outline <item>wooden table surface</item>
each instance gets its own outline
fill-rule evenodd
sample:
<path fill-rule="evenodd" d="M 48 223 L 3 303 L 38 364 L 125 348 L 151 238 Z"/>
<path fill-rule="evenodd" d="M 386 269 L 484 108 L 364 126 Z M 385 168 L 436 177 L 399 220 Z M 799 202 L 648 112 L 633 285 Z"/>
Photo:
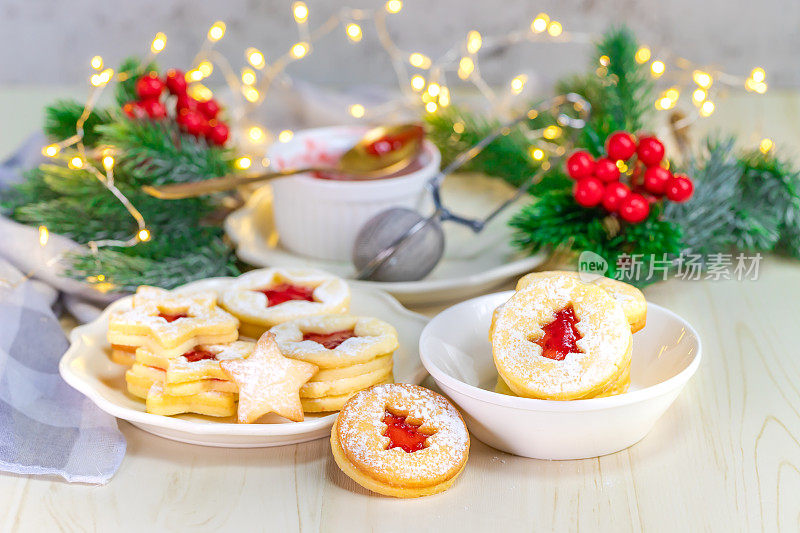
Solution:
<path fill-rule="evenodd" d="M 644 440 L 627 450 L 601 458 L 554 462 L 520 458 L 494 450 L 473 438 L 468 467 L 450 491 L 417 500 L 397 500 L 372 495 L 341 473 L 333 461 L 327 439 L 279 448 L 229 449 L 199 447 L 161 439 L 120 421 L 128 446 L 127 456 L 112 482 L 100 487 L 65 483 L 58 480 L 0 474 L 0 530 L 129 531 L 149 530 L 334 531 L 521 531 L 701 531 L 794 531 L 800 528 L 800 395 L 800 263 L 769 257 L 762 263 L 758 281 L 667 281 L 647 288 L 647 299 L 681 314 L 697 328 L 704 345 L 703 361 L 695 377 Z M 796 95 L 780 95 L 760 101 L 758 114 L 747 100 L 717 124 L 753 137 L 762 134 L 751 130 L 758 117 L 772 116 L 779 130 L 765 134 L 798 146 Z M 20 127 L 27 125 L 44 99 L 38 92 L 0 91 L 0 111 Z M 0 154 L 10 151 L 20 139 L 13 135 L 2 138 Z M 414 309 L 430 316 L 442 308 Z"/>

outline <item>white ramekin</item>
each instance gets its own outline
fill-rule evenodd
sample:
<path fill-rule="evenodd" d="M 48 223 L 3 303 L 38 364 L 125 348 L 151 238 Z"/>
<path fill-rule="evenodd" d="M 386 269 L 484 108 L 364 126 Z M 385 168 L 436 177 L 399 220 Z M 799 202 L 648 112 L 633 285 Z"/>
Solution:
<path fill-rule="evenodd" d="M 356 235 L 366 222 L 377 213 L 392 207 L 418 208 L 423 200 L 426 183 L 439 171 L 441 156 L 436 146 L 426 140 L 421 155 L 421 169 L 397 177 L 359 181 L 345 181 L 318 179 L 306 173 L 270 181 L 274 196 L 274 222 L 282 245 L 293 252 L 312 257 L 331 260 L 350 261 Z M 339 126 L 298 131 L 289 142 L 273 144 L 268 154 L 272 166 L 277 169 L 311 166 L 331 162 L 358 141 L 367 129 L 366 127 Z"/>

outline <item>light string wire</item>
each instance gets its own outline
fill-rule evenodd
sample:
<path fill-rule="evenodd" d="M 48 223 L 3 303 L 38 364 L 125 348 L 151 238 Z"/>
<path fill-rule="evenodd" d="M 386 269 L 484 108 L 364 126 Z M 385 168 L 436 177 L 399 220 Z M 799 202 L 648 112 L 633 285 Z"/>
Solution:
<path fill-rule="evenodd" d="M 211 26 L 186 75 L 190 95 L 199 100 L 209 100 L 214 93 L 201 82 L 211 76 L 217 66 L 233 96 L 228 111 L 239 141 L 245 153 L 234 162 L 236 169 L 249 169 L 255 159 L 267 168 L 269 161 L 263 155 L 275 136 L 269 129 L 250 118 L 263 103 L 276 83 L 291 87 L 292 80 L 286 73 L 286 67 L 314 52 L 316 43 L 340 28 L 351 43 L 358 44 L 363 40 L 363 23 L 371 23 L 381 47 L 389 57 L 400 91 L 399 98 L 368 107 L 361 103 L 350 103 L 347 112 L 356 119 L 375 119 L 400 110 L 423 110 L 431 114 L 451 104 L 450 79 L 453 75 L 472 86 L 488 103 L 492 112 L 502 116 L 510 112 L 514 96 L 521 94 L 528 80 L 525 73 L 514 76 L 501 91 L 481 76 L 479 58 L 521 43 L 590 44 L 598 38 L 596 34 L 565 31 L 561 23 L 544 13 L 538 14 L 526 28 L 486 37 L 473 29 L 435 60 L 424 53 L 401 48 L 390 34 L 388 19 L 403 10 L 403 0 L 388 0 L 381 9 L 341 8 L 313 30 L 309 26 L 310 10 L 303 1 L 295 1 L 290 8 L 297 27 L 299 40 L 269 63 L 263 52 L 252 46 L 245 50 L 246 63 L 238 73 L 227 57 L 213 47 L 226 33 L 226 24 L 219 20 Z M 759 94 L 767 92 L 766 72 L 758 66 L 747 76 L 733 74 L 698 64 L 662 49 L 655 53 L 646 45 L 636 50 L 636 62 L 648 65 L 652 78 L 669 83 L 653 104 L 661 111 L 673 109 L 683 94 L 690 91 L 694 112 L 676 122 L 676 127 L 684 127 L 701 118 L 709 117 L 717 107 L 713 99 L 726 95 L 727 89 L 741 89 Z M 47 157 L 65 159 L 70 168 L 88 170 L 119 200 L 137 224 L 136 234 L 126 240 L 101 240 L 88 243 L 89 250 L 95 255 L 102 246 L 126 247 L 150 240 L 152 236 L 143 216 L 114 183 L 114 159 L 113 146 L 87 152 L 83 142 L 83 126 L 109 82 L 126 80 L 132 74 L 103 68 L 102 56 L 94 56 L 89 63 L 94 71 L 89 80 L 91 89 L 76 127 L 76 134 L 44 147 L 41 152 Z M 564 147 L 551 142 L 561 134 L 559 126 L 551 125 L 525 134 L 531 142 L 530 156 L 536 160 L 546 159 L 548 154 L 562 155 Z M 138 75 L 166 47 L 167 37 L 161 31 L 153 38 L 148 56 L 140 65 Z M 48 227 L 39 226 L 39 244 L 46 247 L 49 237 Z M 277 142 L 288 142 L 294 134 L 290 129 L 277 133 Z M 602 56 L 596 73 L 601 76 L 612 58 Z M 764 138 L 759 145 L 763 153 L 773 148 L 772 140 Z M 109 285 L 101 274 L 88 279 Z M 99 159 L 103 169 L 92 162 Z M 73 146 L 75 151 L 64 154 Z"/>

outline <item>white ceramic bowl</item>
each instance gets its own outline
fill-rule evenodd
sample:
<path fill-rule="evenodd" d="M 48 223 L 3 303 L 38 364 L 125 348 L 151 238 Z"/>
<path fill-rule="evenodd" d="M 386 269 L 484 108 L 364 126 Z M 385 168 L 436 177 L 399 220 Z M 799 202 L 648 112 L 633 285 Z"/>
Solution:
<path fill-rule="evenodd" d="M 294 252 L 311 257 L 350 262 L 356 234 L 373 215 L 392 207 L 418 208 L 423 200 L 426 183 L 438 172 L 441 159 L 438 149 L 430 141 L 425 141 L 420 157 L 421 169 L 399 176 L 374 180 L 350 181 L 318 179 L 306 173 L 270 181 L 274 196 L 274 221 L 282 245 Z M 360 139 L 368 127 L 341 126 L 298 131 L 289 142 L 273 144 L 268 155 L 272 166 L 277 169 L 330 164 Z"/>
<path fill-rule="evenodd" d="M 473 435 L 488 445 L 512 454 L 539 459 L 576 459 L 599 456 L 625 449 L 642 439 L 671 404 L 697 369 L 701 358 L 701 343 L 696 331 L 681 317 L 660 306 L 648 304 L 647 327 L 634 335 L 630 388 L 627 393 L 614 397 L 571 401 L 553 401 L 513 397 L 493 392 L 497 377 L 488 336 L 492 312 L 512 295 L 513 290 L 475 298 L 450 307 L 435 317 L 425 328 L 420 339 L 420 355 L 423 364 L 439 386 L 460 408 Z"/>

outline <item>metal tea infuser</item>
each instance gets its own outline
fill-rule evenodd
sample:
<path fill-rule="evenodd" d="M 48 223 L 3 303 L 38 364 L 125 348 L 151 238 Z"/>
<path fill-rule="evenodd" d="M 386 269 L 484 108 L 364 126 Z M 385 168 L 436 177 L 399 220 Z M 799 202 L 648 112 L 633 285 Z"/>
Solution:
<path fill-rule="evenodd" d="M 557 120 L 560 125 L 576 129 L 584 128 L 590 109 L 590 104 L 578 94 L 569 93 L 557 96 L 501 125 L 477 143 L 459 155 L 448 165 L 429 181 L 427 188 L 431 193 L 434 205 L 434 213 L 427 217 L 414 210 L 406 208 L 391 208 L 376 215 L 366 223 L 357 236 L 353 251 L 353 262 L 357 270 L 357 279 L 389 282 L 416 281 L 428 275 L 440 261 L 444 252 L 444 233 L 441 225 L 442 221 L 452 221 L 468 227 L 476 234 L 482 231 L 488 223 L 524 194 L 530 187 L 542 178 L 541 168 L 525 180 L 511 197 L 481 219 L 471 219 L 454 214 L 442 204 L 440 189 L 444 178 L 471 160 L 493 141 L 527 119 L 530 113 L 551 110 L 558 112 Z M 559 110 L 560 106 L 570 103 L 580 117 L 572 117 Z"/>

